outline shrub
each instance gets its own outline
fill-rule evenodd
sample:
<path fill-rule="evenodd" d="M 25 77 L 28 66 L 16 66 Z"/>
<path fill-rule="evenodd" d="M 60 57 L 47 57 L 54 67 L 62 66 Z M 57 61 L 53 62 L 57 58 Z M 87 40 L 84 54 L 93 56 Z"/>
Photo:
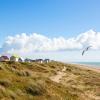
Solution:
<path fill-rule="evenodd" d="M 44 92 L 45 94 L 45 89 L 39 84 L 30 84 L 29 86 L 25 87 L 25 89 L 27 93 L 32 95 L 35 96 L 43 95 Z"/>
<path fill-rule="evenodd" d="M 16 74 L 20 76 L 31 76 L 31 73 L 28 71 L 16 71 Z"/>
<path fill-rule="evenodd" d="M 5 79 L 1 79 L 0 81 L 0 85 L 4 86 L 5 87 L 10 87 L 8 86 L 12 85 L 10 81 L 6 79 L 5 81 Z"/>

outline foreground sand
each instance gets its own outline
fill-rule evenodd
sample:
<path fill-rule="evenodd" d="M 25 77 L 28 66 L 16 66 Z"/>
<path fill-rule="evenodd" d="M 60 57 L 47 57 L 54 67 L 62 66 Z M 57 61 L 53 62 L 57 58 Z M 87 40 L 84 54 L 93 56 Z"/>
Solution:
<path fill-rule="evenodd" d="M 56 72 L 57 74 L 58 75 L 51 76 L 50 79 L 55 82 L 60 83 L 60 81 L 62 78 L 63 77 L 66 75 L 65 70 L 66 72 L 66 67 L 64 65 L 64 68 L 60 71 Z"/>
<path fill-rule="evenodd" d="M 67 67 L 64 66 L 62 70 L 56 72 L 56 75 L 50 77 L 51 80 L 57 83 L 60 83 L 67 87 L 71 87 L 70 86 L 70 84 L 68 84 L 70 80 L 74 80 L 72 81 L 75 82 L 75 80 L 78 85 L 74 85 L 74 82 L 71 86 L 72 87 L 82 90 L 81 89 L 88 87 L 84 84 L 85 85 L 81 85 L 86 82 L 81 82 L 83 83 L 79 84 L 81 81 L 78 83 L 78 81 L 76 81 L 77 75 L 75 77 L 75 74 L 70 73 L 66 72 L 67 68 Z M 69 64 L 69 66 L 73 66 L 82 70 L 79 71 L 83 70 L 81 74 L 78 75 L 82 76 L 80 75 L 83 74 L 85 74 L 85 71 L 88 71 L 94 73 L 92 74 L 96 73 L 100 73 L 100 70 L 96 68 L 94 68 L 91 66 L 84 65 L 78 64 Z M 96 91 L 93 92 L 93 91 L 88 90 L 84 92 L 84 94 L 87 98 L 84 99 L 87 100 L 100 100 L 100 96 L 96 95 L 95 94 Z M 96 82 L 93 81 L 97 81 L 100 86 L 100 78 L 97 79 L 99 80 L 95 80 L 93 79 L 91 80 L 91 76 L 89 74 L 86 75 L 88 76 L 84 76 L 83 79 L 83 81 L 87 81 L 86 80 L 84 80 L 85 77 L 87 77 L 90 78 L 91 81 L 90 82 L 89 81 L 88 79 L 88 82 L 90 83 L 88 83 L 88 85 Z M 95 89 L 97 89 L 98 92 L 100 92 L 100 87 L 96 87 Z M 84 98 L 83 94 L 81 94 L 82 98 Z M 77 74 L 80 72 L 75 73 Z M 95 75 L 92 76 L 93 78 L 94 76 Z M 79 77 L 81 78 L 83 77 L 81 77 Z M 96 86 L 96 84 L 94 85 Z M 99 75 L 100 77 L 100 74 Z"/>

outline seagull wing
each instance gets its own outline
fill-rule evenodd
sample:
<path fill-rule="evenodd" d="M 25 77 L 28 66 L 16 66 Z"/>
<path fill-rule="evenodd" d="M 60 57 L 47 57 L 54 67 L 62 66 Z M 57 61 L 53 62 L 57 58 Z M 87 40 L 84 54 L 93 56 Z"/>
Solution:
<path fill-rule="evenodd" d="M 85 52 L 85 50 L 83 50 L 82 55 L 83 56 Z"/>
<path fill-rule="evenodd" d="M 86 48 L 86 51 L 88 51 L 90 47 L 91 47 L 93 46 L 89 46 Z"/>
<path fill-rule="evenodd" d="M 87 51 L 88 51 L 90 47 L 91 47 L 93 46 L 89 46 L 84 50 L 83 49 L 82 56 L 83 56 L 86 50 Z"/>

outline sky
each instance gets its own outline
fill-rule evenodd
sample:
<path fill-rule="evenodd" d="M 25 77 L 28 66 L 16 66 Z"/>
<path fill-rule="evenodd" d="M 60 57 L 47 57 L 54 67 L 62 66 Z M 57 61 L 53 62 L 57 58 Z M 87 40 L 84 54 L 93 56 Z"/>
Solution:
<path fill-rule="evenodd" d="M 30 56 L 34 58 L 38 57 L 43 58 L 49 57 L 49 58 L 57 60 L 66 61 L 99 61 L 100 59 L 99 54 L 100 56 L 100 40 L 99 42 L 100 36 L 100 30 L 99 26 L 100 16 L 100 0 L 0 0 L 0 47 L 1 47 L 0 51 L 5 53 L 5 52 L 22 54 L 24 56 Z M 93 46 L 87 54 L 83 57 L 81 55 L 82 50 L 89 45 L 93 45 Z M 75 54 L 78 56 L 73 56 Z"/>

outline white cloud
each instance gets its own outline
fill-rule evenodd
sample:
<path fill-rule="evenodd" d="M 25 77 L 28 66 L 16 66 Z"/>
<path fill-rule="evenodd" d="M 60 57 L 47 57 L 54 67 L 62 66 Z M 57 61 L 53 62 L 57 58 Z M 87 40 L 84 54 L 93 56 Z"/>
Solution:
<path fill-rule="evenodd" d="M 76 37 L 74 37 L 67 39 L 63 37 L 53 38 L 49 38 L 43 35 L 35 33 L 28 35 L 25 33 L 19 34 L 21 35 L 12 36 L 8 36 L 5 41 L 2 47 L 3 52 L 12 53 L 16 53 L 24 55 L 31 54 L 34 52 L 38 52 L 53 51 L 67 50 L 71 49 L 69 50 L 81 49 L 86 46 L 91 45 L 93 46 L 92 49 L 100 49 L 100 32 L 95 32 L 92 30 L 90 30 L 84 33 L 82 33 Z"/>

